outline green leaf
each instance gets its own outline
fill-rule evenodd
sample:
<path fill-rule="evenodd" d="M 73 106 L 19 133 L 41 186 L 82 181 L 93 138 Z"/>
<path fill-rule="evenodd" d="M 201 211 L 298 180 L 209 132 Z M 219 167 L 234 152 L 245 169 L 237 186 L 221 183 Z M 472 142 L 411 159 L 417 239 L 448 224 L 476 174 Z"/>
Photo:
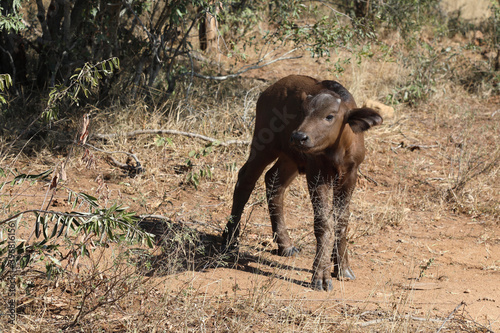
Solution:
<path fill-rule="evenodd" d="M 36 218 L 35 223 L 35 236 L 38 238 L 40 235 L 40 231 L 41 217 L 36 211 L 35 214 Z"/>
<path fill-rule="evenodd" d="M 34 180 L 42 179 L 42 180 L 49 176 L 52 173 L 53 169 L 49 169 L 39 174 L 31 175 L 21 174 L 15 177 L 14 180 L 18 181 L 21 180 L 29 179 Z"/>
<path fill-rule="evenodd" d="M 59 216 L 57 219 L 56 223 L 54 225 L 50 238 L 54 238 L 56 234 L 62 218 L 62 216 Z"/>
<path fill-rule="evenodd" d="M 154 246 L 153 242 L 153 238 L 152 237 L 148 235 L 145 239 L 148 247 L 151 248 L 155 247 Z"/>
<path fill-rule="evenodd" d="M 52 256 L 48 255 L 48 257 L 52 262 L 58 266 L 62 266 L 61 262 L 56 258 Z"/>
<path fill-rule="evenodd" d="M 82 192 L 80 192 L 79 195 L 84 198 L 86 202 L 90 204 L 92 207 L 97 208 L 98 206 L 97 202 L 97 198 L 94 197 Z"/>
<path fill-rule="evenodd" d="M 43 235 L 45 240 L 48 240 L 49 238 L 47 233 L 48 225 L 47 217 L 43 216 L 45 217 L 42 217 L 42 229 Z"/>
<path fill-rule="evenodd" d="M 21 257 L 19 261 L 20 267 L 22 269 L 26 268 L 29 263 L 30 263 L 31 259 L 31 254 L 28 253 Z"/>
<path fill-rule="evenodd" d="M 64 219 L 58 234 L 57 233 L 57 238 L 61 237 L 62 234 L 65 227 L 66 227 L 68 231 L 69 227 L 66 226 L 72 223 L 73 217 L 68 217 Z"/>
<path fill-rule="evenodd" d="M 165 138 L 158 135 L 157 134 L 156 140 L 155 138 L 154 144 L 159 147 L 164 146 L 166 141 Z"/>

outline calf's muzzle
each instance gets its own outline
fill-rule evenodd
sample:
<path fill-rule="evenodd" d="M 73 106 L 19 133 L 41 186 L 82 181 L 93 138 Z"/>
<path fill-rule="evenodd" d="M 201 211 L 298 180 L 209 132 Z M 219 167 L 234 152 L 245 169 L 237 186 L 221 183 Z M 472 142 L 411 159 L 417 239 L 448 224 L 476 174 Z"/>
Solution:
<path fill-rule="evenodd" d="M 290 139 L 291 144 L 298 147 L 308 147 L 310 144 L 310 140 L 308 136 L 308 135 L 303 132 L 293 132 Z"/>

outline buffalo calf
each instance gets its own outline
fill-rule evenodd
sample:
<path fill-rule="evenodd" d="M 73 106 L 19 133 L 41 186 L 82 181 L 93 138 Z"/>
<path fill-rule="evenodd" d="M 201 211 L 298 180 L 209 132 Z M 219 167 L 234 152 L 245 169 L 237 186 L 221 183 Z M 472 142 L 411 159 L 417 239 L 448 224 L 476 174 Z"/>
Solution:
<path fill-rule="evenodd" d="M 300 251 L 294 246 L 286 228 L 283 213 L 284 191 L 299 173 L 305 173 L 314 213 L 314 232 L 317 242 L 316 254 L 313 265 L 312 288 L 327 291 L 332 290 L 332 264 L 334 277 L 355 278 L 349 265 L 346 236 L 348 224 L 350 198 L 356 184 L 358 167 L 364 159 L 365 152 L 363 132 L 371 127 L 382 123 L 382 117 L 375 111 L 369 108 L 358 108 L 351 94 L 336 81 L 319 81 L 310 77 L 293 75 L 281 79 L 263 92 L 257 102 L 255 129 L 251 145 L 250 156 L 238 173 L 238 180 L 235 187 L 231 215 L 223 235 L 225 249 L 237 249 L 241 215 L 257 180 L 268 165 L 277 160 L 265 175 L 266 192 L 274 240 L 278 246 L 278 253 L 283 256 L 292 256 Z"/>

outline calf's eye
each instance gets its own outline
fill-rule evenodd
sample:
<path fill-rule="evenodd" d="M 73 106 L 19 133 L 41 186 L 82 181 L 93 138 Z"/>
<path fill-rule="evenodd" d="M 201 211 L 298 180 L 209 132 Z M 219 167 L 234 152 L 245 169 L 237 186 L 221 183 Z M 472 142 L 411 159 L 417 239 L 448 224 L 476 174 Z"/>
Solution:
<path fill-rule="evenodd" d="M 325 119 L 329 121 L 333 120 L 334 119 L 334 115 L 328 115 Z"/>

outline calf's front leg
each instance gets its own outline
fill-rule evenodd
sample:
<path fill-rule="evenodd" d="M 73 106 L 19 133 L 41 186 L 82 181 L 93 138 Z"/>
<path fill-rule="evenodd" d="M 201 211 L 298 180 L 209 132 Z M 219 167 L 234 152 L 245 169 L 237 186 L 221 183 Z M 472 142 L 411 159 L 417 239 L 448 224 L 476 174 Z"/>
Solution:
<path fill-rule="evenodd" d="M 313 289 L 331 291 L 333 287 L 331 271 L 332 267 L 331 255 L 334 245 L 335 230 L 334 221 L 331 214 L 330 204 L 328 198 L 328 192 L 332 189 L 328 183 L 318 176 L 310 176 L 308 173 L 308 186 L 314 213 L 314 232 L 317 242 L 316 255 L 313 264 L 313 275 L 311 285 Z"/>
<path fill-rule="evenodd" d="M 355 172 L 351 172 L 345 180 L 343 184 L 334 187 L 333 194 L 333 218 L 335 226 L 335 241 L 332 256 L 334 264 L 333 276 L 337 278 L 344 278 L 354 280 L 355 276 L 349 264 L 349 259 L 347 247 L 347 236 L 349 213 L 349 205 L 352 194 L 355 187 L 357 176 L 357 169 Z"/>

